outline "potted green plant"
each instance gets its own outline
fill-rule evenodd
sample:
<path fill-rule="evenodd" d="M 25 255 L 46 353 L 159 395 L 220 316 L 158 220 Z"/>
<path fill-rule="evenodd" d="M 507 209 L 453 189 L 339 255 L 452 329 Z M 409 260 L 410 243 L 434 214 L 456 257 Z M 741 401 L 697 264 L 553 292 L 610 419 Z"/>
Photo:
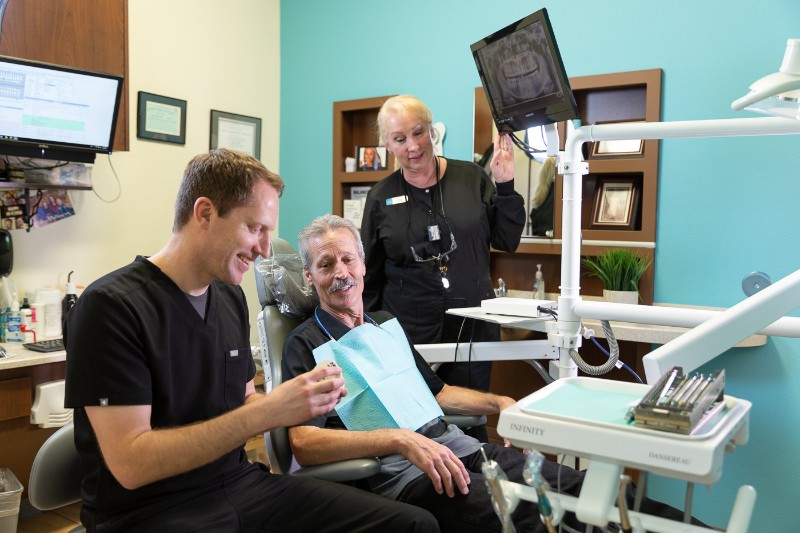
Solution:
<path fill-rule="evenodd" d="M 638 303 L 639 297 L 638 293 L 639 283 L 641 278 L 651 263 L 649 258 L 636 253 L 628 249 L 610 249 L 594 257 L 587 257 L 582 260 L 582 264 L 586 267 L 588 275 L 599 278 L 604 285 L 604 298 L 608 301 L 627 303 Z M 627 295 L 619 294 L 627 292 Z"/>

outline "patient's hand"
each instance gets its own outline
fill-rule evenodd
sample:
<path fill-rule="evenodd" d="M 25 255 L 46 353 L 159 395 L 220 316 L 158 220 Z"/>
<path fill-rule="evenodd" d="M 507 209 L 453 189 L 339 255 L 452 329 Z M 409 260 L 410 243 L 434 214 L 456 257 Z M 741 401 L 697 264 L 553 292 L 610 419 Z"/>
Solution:
<path fill-rule="evenodd" d="M 467 470 L 459 458 L 448 448 L 424 436 L 412 431 L 406 431 L 407 442 L 403 449 L 403 455 L 413 464 L 422 470 L 431 479 L 438 494 L 446 493 L 450 497 L 454 497 L 456 487 L 461 494 L 466 494 L 470 491 L 468 486 L 471 481 Z"/>

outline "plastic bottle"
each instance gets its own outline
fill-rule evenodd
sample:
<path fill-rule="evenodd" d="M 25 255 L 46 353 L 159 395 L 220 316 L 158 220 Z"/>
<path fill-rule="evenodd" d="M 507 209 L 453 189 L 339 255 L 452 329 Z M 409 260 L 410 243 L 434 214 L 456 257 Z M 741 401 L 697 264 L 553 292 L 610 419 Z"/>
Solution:
<path fill-rule="evenodd" d="M 498 278 L 498 287 L 495 291 L 497 297 L 503 297 L 507 296 L 507 288 L 505 283 L 503 279 L 502 278 Z"/>
<path fill-rule="evenodd" d="M 5 343 L 6 341 L 6 318 L 9 311 L 10 313 L 10 308 L 1 308 L 3 309 L 0 315 L 0 342 Z"/>
<path fill-rule="evenodd" d="M 76 291 L 76 285 L 70 281 L 71 276 L 73 272 L 71 271 L 68 276 L 68 281 L 66 287 L 66 293 L 62 301 L 62 311 L 61 315 L 62 335 L 64 334 L 67 315 L 68 312 L 76 302 L 78 298 Z"/>
<path fill-rule="evenodd" d="M 24 342 L 24 333 L 21 329 L 22 321 L 22 316 L 19 310 L 19 302 L 15 300 L 12 300 L 10 309 L 7 313 L 6 320 L 6 342 Z"/>
<path fill-rule="evenodd" d="M 22 317 L 22 323 L 24 327 L 24 342 L 33 342 L 35 337 L 33 327 L 33 311 L 28 302 L 28 298 L 23 298 L 23 303 L 19 310 Z"/>
<path fill-rule="evenodd" d="M 35 299 L 42 304 L 37 310 L 37 319 L 39 323 L 39 336 L 46 338 L 61 337 L 61 328 L 62 324 L 61 315 L 63 295 L 60 290 L 52 287 L 45 287 L 37 289 Z"/>
<path fill-rule="evenodd" d="M 10 310 L 10 306 L 13 299 L 12 293 L 15 288 L 12 281 L 7 277 L 0 277 L 0 342 L 6 342 L 6 318 Z"/>
<path fill-rule="evenodd" d="M 541 264 L 537 264 L 537 270 L 535 274 L 535 281 L 533 287 L 533 299 L 540 300 L 545 300 L 545 283 L 543 279 L 543 274 L 541 270 Z"/>

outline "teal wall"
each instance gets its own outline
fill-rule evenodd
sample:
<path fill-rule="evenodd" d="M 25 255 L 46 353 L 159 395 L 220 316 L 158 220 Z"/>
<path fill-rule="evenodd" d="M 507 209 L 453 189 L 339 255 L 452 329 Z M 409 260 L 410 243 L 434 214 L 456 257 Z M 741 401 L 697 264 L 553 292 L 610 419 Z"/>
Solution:
<path fill-rule="evenodd" d="M 294 243 L 297 231 L 313 217 L 331 211 L 332 105 L 334 101 L 402 93 L 416 94 L 432 108 L 435 120 L 446 123 L 445 155 L 468 160 L 472 150 L 472 94 L 479 81 L 468 45 L 543 6 L 548 9 L 568 75 L 576 76 L 656 68 L 664 71 L 662 120 L 667 121 L 755 116 L 748 112 L 732 113 L 729 103 L 746 93 L 749 83 L 779 68 L 787 38 L 800 37 L 800 1 L 772 0 L 755 4 L 744 0 L 559 0 L 546 5 L 537 2 L 456 0 L 407 0 L 403 2 L 379 2 L 363 0 L 290 0 L 281 2 L 281 173 L 287 183 L 280 220 L 281 235 Z M 800 137 L 766 137 L 741 139 L 662 140 L 658 215 L 656 301 L 728 307 L 742 300 L 741 280 L 749 271 L 762 270 L 777 280 L 800 267 L 800 247 L 794 234 L 800 207 Z M 695 492 L 695 515 L 724 527 L 738 486 L 751 483 L 759 493 L 752 531 L 791 531 L 797 528 L 796 502 L 800 496 L 799 472 L 800 340 L 772 337 L 764 347 L 732 350 L 713 361 L 709 368 L 725 367 L 728 374 L 728 394 L 752 401 L 750 443 L 727 455 L 722 479 L 709 490 L 701 487 Z M 652 482 L 652 494 L 681 507 L 683 484 L 661 478 Z"/>

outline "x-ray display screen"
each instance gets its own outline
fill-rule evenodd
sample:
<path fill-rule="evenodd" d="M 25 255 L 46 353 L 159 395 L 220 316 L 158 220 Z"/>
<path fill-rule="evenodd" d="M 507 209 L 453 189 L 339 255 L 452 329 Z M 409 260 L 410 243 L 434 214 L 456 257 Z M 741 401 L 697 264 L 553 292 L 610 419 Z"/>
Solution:
<path fill-rule="evenodd" d="M 499 131 L 518 131 L 533 127 L 578 117 L 577 109 L 552 31 L 546 11 L 542 9 L 472 45 L 471 49 Z"/>

